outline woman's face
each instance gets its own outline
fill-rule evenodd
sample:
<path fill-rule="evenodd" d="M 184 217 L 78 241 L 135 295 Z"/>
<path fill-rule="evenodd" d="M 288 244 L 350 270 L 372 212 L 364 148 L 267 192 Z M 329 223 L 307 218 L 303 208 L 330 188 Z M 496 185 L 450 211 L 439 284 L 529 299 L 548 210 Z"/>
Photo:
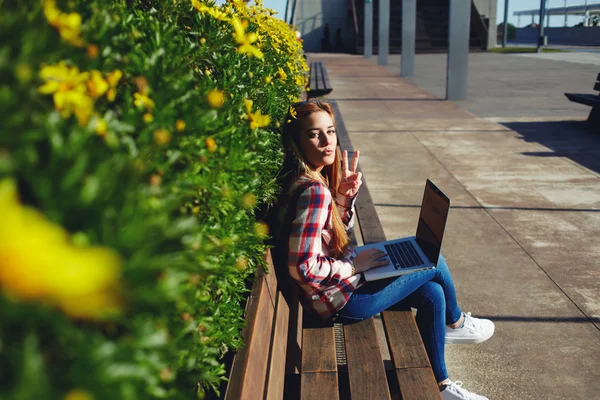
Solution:
<path fill-rule="evenodd" d="M 299 144 L 305 160 L 319 172 L 325 166 L 333 164 L 335 160 L 337 141 L 336 131 L 332 120 L 328 113 L 324 111 L 320 111 L 309 114 L 301 123 L 299 140 Z"/>

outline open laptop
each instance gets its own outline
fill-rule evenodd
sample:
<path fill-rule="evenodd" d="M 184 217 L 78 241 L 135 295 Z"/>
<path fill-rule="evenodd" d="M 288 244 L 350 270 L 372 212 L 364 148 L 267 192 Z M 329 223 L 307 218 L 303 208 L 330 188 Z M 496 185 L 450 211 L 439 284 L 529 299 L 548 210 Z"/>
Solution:
<path fill-rule="evenodd" d="M 385 252 L 390 260 L 390 264 L 368 270 L 363 273 L 366 281 L 378 280 L 434 268 L 437 264 L 440 252 L 450 206 L 450 200 L 437 186 L 427 179 L 419 217 L 416 235 L 409 237 L 371 244 L 356 248 L 357 253 L 370 248 L 376 248 Z"/>

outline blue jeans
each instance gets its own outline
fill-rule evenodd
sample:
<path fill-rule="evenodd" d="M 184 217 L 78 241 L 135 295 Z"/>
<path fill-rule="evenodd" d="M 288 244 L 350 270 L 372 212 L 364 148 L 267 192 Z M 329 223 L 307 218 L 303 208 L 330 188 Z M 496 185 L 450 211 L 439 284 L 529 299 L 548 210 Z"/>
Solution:
<path fill-rule="evenodd" d="M 362 320 L 373 316 L 387 309 L 412 307 L 417 309 L 416 319 L 436 380 L 440 382 L 448 378 L 444 357 L 445 335 L 445 327 L 458 321 L 462 314 L 457 302 L 454 285 L 445 259 L 440 255 L 437 268 L 383 280 L 368 282 L 354 292 L 345 306 L 334 315 L 335 322 L 350 323 Z"/>

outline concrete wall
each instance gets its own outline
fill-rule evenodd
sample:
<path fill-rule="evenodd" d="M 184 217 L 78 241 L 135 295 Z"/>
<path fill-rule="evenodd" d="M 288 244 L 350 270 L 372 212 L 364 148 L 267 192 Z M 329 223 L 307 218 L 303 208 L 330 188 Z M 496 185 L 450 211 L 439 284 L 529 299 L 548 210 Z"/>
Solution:
<path fill-rule="evenodd" d="M 548 43 L 551 44 L 576 45 L 589 45 L 600 46 L 600 27 L 569 27 L 565 28 L 544 28 L 544 34 L 548 36 Z M 537 28 L 517 28 L 515 42 L 526 43 L 536 43 L 538 33 Z"/>
<path fill-rule="evenodd" d="M 321 40 L 324 36 L 324 28 L 327 23 L 329 26 L 329 41 L 333 50 L 337 29 L 341 29 L 341 34 L 342 42 L 344 47 L 341 51 L 348 52 L 353 51 L 355 38 L 352 14 L 349 12 L 350 8 L 350 4 L 348 0 L 297 0 L 293 24 L 296 25 L 301 32 L 305 51 L 310 52 L 318 52 L 322 51 L 321 44 Z"/>
<path fill-rule="evenodd" d="M 497 38 L 496 40 L 497 32 L 497 0 L 473 0 L 474 3 L 482 18 L 489 18 L 489 27 L 488 44 L 488 48 L 492 48 L 496 47 L 497 43 Z M 503 15 L 501 15 L 499 19 L 503 19 Z"/>

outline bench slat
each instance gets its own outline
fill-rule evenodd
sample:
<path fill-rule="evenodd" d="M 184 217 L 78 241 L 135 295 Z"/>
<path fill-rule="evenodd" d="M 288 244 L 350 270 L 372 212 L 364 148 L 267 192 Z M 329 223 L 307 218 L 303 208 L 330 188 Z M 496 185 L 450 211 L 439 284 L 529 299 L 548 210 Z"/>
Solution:
<path fill-rule="evenodd" d="M 329 94 L 332 90 L 328 75 L 326 68 L 323 67 L 323 76 L 324 88 Z"/>
<path fill-rule="evenodd" d="M 338 390 L 337 367 L 335 348 L 335 339 L 333 327 L 322 327 L 320 328 L 304 328 L 302 334 L 302 363 L 301 386 L 300 393 L 302 399 L 310 400 L 316 398 L 329 398 L 324 396 L 324 392 L 331 392 L 327 394 L 333 398 L 338 398 Z"/>
<path fill-rule="evenodd" d="M 287 350 L 286 365 L 285 370 L 286 374 L 299 374 L 301 371 L 302 351 L 302 331 L 303 309 L 296 292 L 298 287 L 293 287 L 292 292 L 289 296 L 288 304 L 290 309 Z"/>
<path fill-rule="evenodd" d="M 314 71 L 316 63 L 312 62 L 314 63 L 310 63 L 310 79 L 309 83 L 310 91 L 316 91 L 316 74 L 314 74 Z"/>
<path fill-rule="evenodd" d="M 337 367 L 335 349 L 335 337 L 333 327 L 321 327 L 317 328 L 307 328 L 303 329 L 302 373 L 325 372 L 337 372 Z"/>
<path fill-rule="evenodd" d="M 316 399 L 339 400 L 337 373 L 329 372 L 324 372 L 322 373 L 310 373 L 302 374 L 301 393 L 301 399 L 311 400 Z"/>
<path fill-rule="evenodd" d="M 370 400 L 376 399 L 381 400 L 390 399 L 390 392 L 388 386 L 386 374 L 379 346 L 373 318 L 369 318 L 360 322 L 350 325 L 344 325 L 344 331 L 347 360 L 348 374 L 350 385 L 350 392 L 353 400 L 357 400 L 361 399 Z"/>
<path fill-rule="evenodd" d="M 323 63 L 319 62 L 315 64 L 315 72 L 314 70 L 316 77 L 316 88 L 320 95 L 323 90 L 322 79 L 322 64 Z"/>
<path fill-rule="evenodd" d="M 267 391 L 266 400 L 277 400 L 282 399 L 283 395 L 285 378 L 285 363 L 286 365 L 285 355 L 287 350 L 288 332 L 289 320 L 290 312 L 289 307 L 281 292 L 277 292 L 276 317 L 271 350 L 269 366 L 269 375 L 267 385 Z"/>
<path fill-rule="evenodd" d="M 600 91 L 600 82 L 596 82 L 594 86 L 594 90 L 596 91 Z"/>
<path fill-rule="evenodd" d="M 425 367 L 430 367 L 430 363 L 426 355 L 425 349 L 414 318 L 411 311 L 384 311 L 382 314 L 382 320 L 384 325 L 393 363 L 396 369 L 404 368 Z"/>
<path fill-rule="evenodd" d="M 440 399 L 441 395 L 430 365 L 416 322 L 411 311 L 383 311 L 382 318 L 390 351 L 391 358 L 395 369 L 401 393 L 404 399 Z"/>
<path fill-rule="evenodd" d="M 265 275 L 258 278 L 254 284 L 247 303 L 246 314 L 247 325 L 242 332 L 246 346 L 239 349 L 234 359 L 229 381 L 237 384 L 227 386 L 227 391 L 225 396 L 226 400 L 241 399 L 255 400 L 254 399 L 263 399 L 267 372 L 268 358 L 271 339 L 274 310 L 269 294 Z"/>
<path fill-rule="evenodd" d="M 436 383 L 432 389 L 431 387 L 431 383 L 434 379 L 432 370 L 428 368 L 409 368 L 405 369 L 396 369 L 396 375 L 398 379 L 401 394 L 403 399 L 420 400 L 441 400 L 441 395 Z"/>

